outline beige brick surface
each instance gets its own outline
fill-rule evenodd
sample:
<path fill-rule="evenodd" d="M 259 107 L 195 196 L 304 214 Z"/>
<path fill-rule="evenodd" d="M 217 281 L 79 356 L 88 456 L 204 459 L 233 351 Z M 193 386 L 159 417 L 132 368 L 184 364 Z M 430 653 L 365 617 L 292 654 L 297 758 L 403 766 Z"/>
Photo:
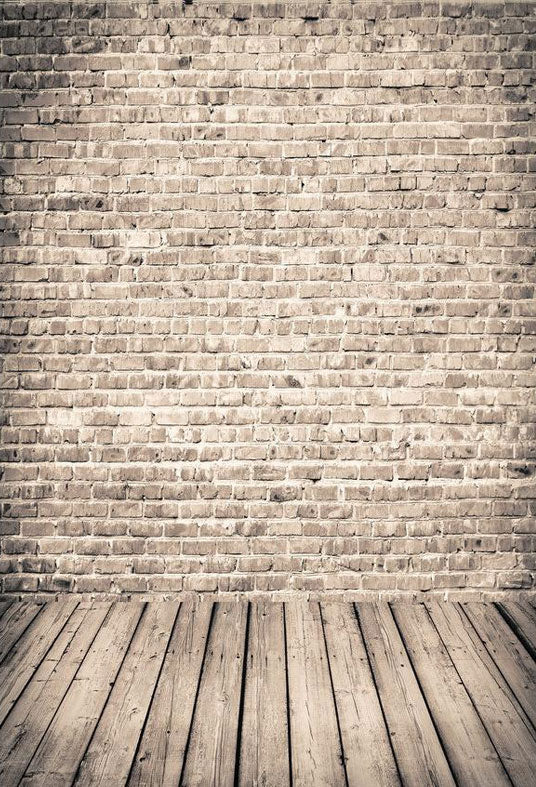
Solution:
<path fill-rule="evenodd" d="M 431 594 L 470 599 L 533 591 L 535 575 L 535 310 L 534 57 L 536 2 L 222 2 L 6 0 L 1 4 L 2 298 L 0 594 L 215 594 L 222 598 L 329 594 L 346 599 Z"/>

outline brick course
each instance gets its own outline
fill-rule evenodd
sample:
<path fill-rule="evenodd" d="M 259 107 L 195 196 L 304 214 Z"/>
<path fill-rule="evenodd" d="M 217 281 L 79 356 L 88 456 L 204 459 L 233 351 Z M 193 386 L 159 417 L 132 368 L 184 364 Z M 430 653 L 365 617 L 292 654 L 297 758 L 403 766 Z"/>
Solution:
<path fill-rule="evenodd" d="M 27 593 L 138 594 L 329 594 L 352 597 L 436 594 L 470 599 L 533 588 L 535 574 L 534 241 L 534 53 L 536 4 L 525 2 L 157 2 L 5 2 L 0 6 L 3 173 L 2 448 L 1 589 L 5 596 Z"/>

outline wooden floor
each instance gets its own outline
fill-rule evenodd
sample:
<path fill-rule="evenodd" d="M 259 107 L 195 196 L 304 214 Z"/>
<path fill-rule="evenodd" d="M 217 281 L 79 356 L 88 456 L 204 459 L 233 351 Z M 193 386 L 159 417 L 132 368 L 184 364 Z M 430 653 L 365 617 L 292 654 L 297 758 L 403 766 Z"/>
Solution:
<path fill-rule="evenodd" d="M 0 604 L 0 784 L 47 787 L 59 785 L 275 785 L 355 785 L 387 787 L 391 785 L 536 785 L 536 610 L 527 603 L 397 605 L 292 603 L 218 604 L 183 602 L 92 604 L 69 599 L 40 606 L 30 603 Z"/>

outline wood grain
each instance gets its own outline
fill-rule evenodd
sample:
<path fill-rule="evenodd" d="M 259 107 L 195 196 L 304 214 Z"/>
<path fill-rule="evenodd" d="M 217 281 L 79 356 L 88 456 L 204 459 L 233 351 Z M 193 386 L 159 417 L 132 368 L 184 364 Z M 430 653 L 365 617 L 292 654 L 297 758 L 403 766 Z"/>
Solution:
<path fill-rule="evenodd" d="M 6 643 L 0 670 L 0 783 L 1 787 L 236 787 L 367 787 L 454 787 L 532 787 L 536 782 L 536 664 L 529 651 L 536 613 L 526 602 L 497 604 L 352 604 L 305 602 L 212 603 L 199 601 L 97 604 L 72 597 L 51 604 L 9 603 L 0 621 Z"/>
<path fill-rule="evenodd" d="M 497 605 L 517 637 L 536 662 L 536 611 L 529 603 L 512 603 L 508 602 Z"/>
<path fill-rule="evenodd" d="M 212 604 L 207 603 L 195 604 L 191 599 L 182 602 L 164 661 L 161 673 L 129 780 L 129 787 L 176 787 L 180 779 L 206 644 L 212 613 Z"/>
<path fill-rule="evenodd" d="M 72 784 L 79 764 L 83 756 L 107 699 L 144 608 L 142 604 L 116 602 L 100 629 L 43 738 L 21 782 L 24 787 L 41 787 L 45 784 L 56 787 L 65 787 Z"/>
<path fill-rule="evenodd" d="M 215 608 L 191 731 L 191 735 L 182 778 L 183 787 L 205 787 L 210 784 L 216 787 L 231 787 L 234 783 L 236 754 L 247 614 L 247 604 L 218 603 Z"/>
<path fill-rule="evenodd" d="M 6 611 L 0 620 L 0 663 L 4 660 L 11 649 L 17 642 L 24 632 L 40 612 L 43 608 L 43 605 L 36 604 L 29 602 L 13 603 Z"/>
<path fill-rule="evenodd" d="M 251 605 L 240 754 L 239 783 L 242 787 L 261 785 L 265 787 L 283 787 L 290 784 L 290 770 L 288 748 L 288 740 L 285 651 L 284 610 L 282 604 L 257 602 Z"/>
<path fill-rule="evenodd" d="M 448 763 L 391 612 L 386 604 L 375 605 L 365 603 L 356 605 L 360 623 L 389 730 L 393 747 L 404 785 L 437 785 L 453 787 L 455 783 Z"/>
<path fill-rule="evenodd" d="M 114 685 L 89 746 L 81 763 L 74 783 L 79 787 L 97 786 L 106 787 L 112 784 L 116 787 L 126 784 L 135 752 L 178 609 L 178 604 L 173 602 L 148 605 L 115 681 Z"/>
<path fill-rule="evenodd" d="M 47 652 L 75 609 L 78 603 L 75 599 L 65 599 L 60 602 L 46 604 L 40 614 L 33 619 L 20 638 L 7 653 L 0 667 L 0 724 L 3 722 L 12 707 L 26 684 L 32 676 Z"/>
<path fill-rule="evenodd" d="M 510 698 L 514 697 L 530 720 L 533 735 L 536 735 L 536 663 L 497 610 L 492 605 L 471 603 L 463 605 L 463 609 L 508 685 Z"/>
<path fill-rule="evenodd" d="M 491 787 L 504 787 L 509 784 L 509 779 L 479 716 L 426 609 L 422 606 L 416 607 L 405 604 L 394 604 L 392 609 L 434 721 L 453 772 L 458 783 L 473 787 L 485 784 Z"/>
<path fill-rule="evenodd" d="M 338 713 L 349 787 L 387 787 L 400 784 L 399 776 L 383 714 L 376 690 L 367 655 L 353 606 L 349 604 L 328 603 L 321 605 L 321 611 L 334 692 Z"/>
<path fill-rule="evenodd" d="M 52 719 L 69 688 L 74 677 L 92 642 L 108 613 L 110 605 L 98 604 L 89 609 L 79 605 L 22 693 L 0 729 L 0 785 L 18 785 Z"/>
<path fill-rule="evenodd" d="M 319 603 L 289 602 L 286 609 L 288 660 L 288 679 L 289 685 L 292 782 L 295 787 L 303 787 L 313 784 L 317 787 L 335 787 L 346 784 L 336 713 L 324 640 Z"/>
<path fill-rule="evenodd" d="M 505 687 L 495 678 L 489 656 L 466 617 L 455 605 L 434 603 L 429 605 L 431 616 L 465 687 L 476 707 L 484 725 L 512 782 L 520 787 L 530 787 L 536 784 L 536 741 L 531 732 L 523 722 Z"/>

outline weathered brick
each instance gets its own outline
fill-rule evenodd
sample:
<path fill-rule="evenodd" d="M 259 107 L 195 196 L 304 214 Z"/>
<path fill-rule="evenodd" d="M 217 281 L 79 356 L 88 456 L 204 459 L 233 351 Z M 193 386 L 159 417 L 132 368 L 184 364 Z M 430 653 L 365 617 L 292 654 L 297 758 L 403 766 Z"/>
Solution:
<path fill-rule="evenodd" d="M 534 62 L 528 42 L 534 31 L 534 4 L 521 2 L 267 2 L 79 2 L 4 0 L 0 63 L 3 167 L 0 460 L 1 464 L 0 593 L 46 595 L 68 591 L 100 595 L 210 594 L 223 598 L 250 596 L 425 597 L 431 593 L 458 598 L 532 590 L 536 576 L 534 522 L 536 511 L 534 373 L 534 156 L 529 143 Z"/>

